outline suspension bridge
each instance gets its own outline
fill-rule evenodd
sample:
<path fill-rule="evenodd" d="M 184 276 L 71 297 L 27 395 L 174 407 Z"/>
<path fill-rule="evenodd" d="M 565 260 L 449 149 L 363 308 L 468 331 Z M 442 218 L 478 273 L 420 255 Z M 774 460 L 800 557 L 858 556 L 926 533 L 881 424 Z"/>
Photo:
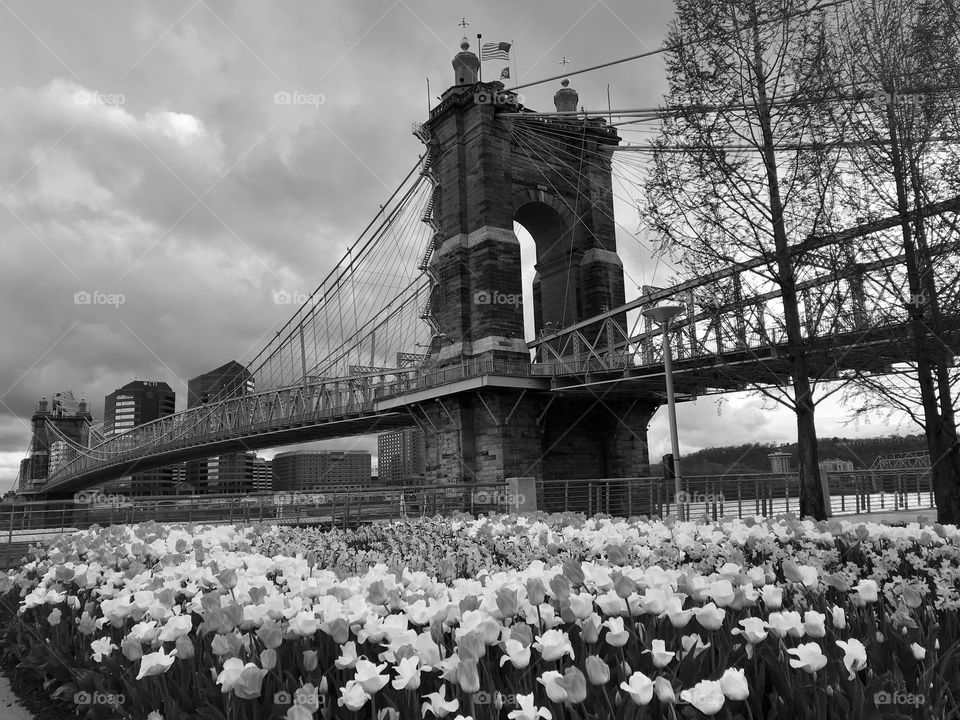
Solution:
<path fill-rule="evenodd" d="M 789 383 L 790 371 L 782 302 L 771 255 L 751 258 L 685 281 L 654 288 L 624 270 L 617 238 L 643 242 L 614 215 L 614 199 L 630 203 L 641 172 L 636 145 L 622 143 L 626 129 L 599 114 L 577 111 L 577 93 L 565 85 L 555 95 L 556 112 L 540 113 L 524 108 L 502 84 L 478 82 L 476 56 L 464 46 L 454 60 L 456 82 L 413 132 L 425 148 L 412 169 L 306 301 L 245 365 L 256 382 L 256 392 L 215 397 L 207 403 L 108 438 L 95 433 L 83 443 L 51 423 L 50 432 L 67 444 L 67 455 L 46 480 L 20 489 L 49 498 L 64 497 L 94 484 L 175 463 L 227 453 L 418 426 L 427 434 L 427 480 L 491 482 L 507 478 L 639 477 L 648 474 L 646 426 L 664 399 L 663 329 L 649 324 L 641 311 L 664 301 L 687 309 L 668 328 L 678 399 Z M 910 304 L 914 302 L 896 243 L 859 243 L 900 226 L 899 216 L 864 219 L 843 230 L 807 237 L 791 249 L 803 309 L 805 347 L 813 380 L 833 380 L 852 372 L 883 373 L 910 359 Z M 514 224 L 524 227 L 536 245 L 536 271 L 532 291 L 535 338 L 525 339 L 520 251 Z M 959 318 L 944 317 L 931 339 L 944 354 L 956 355 Z M 930 216 L 960 210 L 960 197 L 921 209 Z M 956 253 L 953 243 L 930 248 L 933 255 Z M 626 301 L 631 282 L 640 294 Z"/>

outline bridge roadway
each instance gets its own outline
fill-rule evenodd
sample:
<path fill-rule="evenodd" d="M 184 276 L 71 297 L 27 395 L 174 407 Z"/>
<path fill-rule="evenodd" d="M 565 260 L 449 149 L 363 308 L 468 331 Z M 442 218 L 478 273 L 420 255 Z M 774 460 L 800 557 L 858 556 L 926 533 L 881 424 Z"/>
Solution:
<path fill-rule="evenodd" d="M 663 364 L 658 361 L 642 365 L 636 362 L 636 354 L 604 356 L 593 352 L 590 357 L 533 364 L 484 360 L 426 372 L 408 369 L 315 381 L 303 386 L 261 392 L 196 408 L 149 423 L 92 448 L 90 454 L 70 461 L 33 492 L 51 499 L 67 497 L 96 483 L 180 462 L 225 454 L 319 440 L 377 433 L 417 425 L 406 407 L 448 396 L 490 388 L 511 388 L 546 394 L 589 394 L 600 397 L 620 396 L 662 398 L 664 394 Z M 776 385 L 788 382 L 789 368 L 784 345 L 768 345 L 676 358 L 675 383 L 679 401 L 692 399 L 698 395 L 743 390 L 753 384 Z M 909 331 L 904 323 L 809 340 L 806 349 L 814 379 L 833 379 L 846 370 L 882 372 L 892 364 L 910 359 Z M 956 355 L 960 344 L 960 319 L 952 318 L 942 345 Z"/>

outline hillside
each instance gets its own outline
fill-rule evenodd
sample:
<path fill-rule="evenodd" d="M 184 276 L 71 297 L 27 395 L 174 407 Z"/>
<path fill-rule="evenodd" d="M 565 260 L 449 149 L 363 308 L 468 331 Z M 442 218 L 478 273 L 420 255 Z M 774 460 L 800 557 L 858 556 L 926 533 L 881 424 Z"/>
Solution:
<path fill-rule="evenodd" d="M 775 452 L 785 452 L 791 455 L 791 467 L 796 468 L 798 461 L 797 443 L 781 444 L 764 443 L 703 449 L 682 457 L 682 471 L 685 476 L 720 474 L 732 472 L 743 473 L 760 473 L 769 472 L 771 467 L 768 455 Z M 843 438 L 821 438 L 818 443 L 820 460 L 835 459 L 848 460 L 854 463 L 855 470 L 869 468 L 877 457 L 891 454 L 926 450 L 925 438 L 921 435 L 861 439 Z M 651 458 L 656 468 L 660 467 L 657 459 Z"/>

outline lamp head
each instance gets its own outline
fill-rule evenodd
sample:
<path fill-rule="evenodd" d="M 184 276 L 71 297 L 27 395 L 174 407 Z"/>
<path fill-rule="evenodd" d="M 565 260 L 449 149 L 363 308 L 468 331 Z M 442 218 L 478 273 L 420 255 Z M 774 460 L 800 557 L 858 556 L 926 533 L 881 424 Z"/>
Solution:
<path fill-rule="evenodd" d="M 672 319 L 685 312 L 686 308 L 680 305 L 674 305 L 664 304 L 642 310 L 642 313 L 645 317 L 649 318 L 661 325 L 667 323 Z"/>

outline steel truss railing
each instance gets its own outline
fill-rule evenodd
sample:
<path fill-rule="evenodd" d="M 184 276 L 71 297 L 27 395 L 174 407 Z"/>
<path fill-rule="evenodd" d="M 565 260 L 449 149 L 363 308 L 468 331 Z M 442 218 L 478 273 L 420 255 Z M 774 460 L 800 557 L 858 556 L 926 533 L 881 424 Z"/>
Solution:
<path fill-rule="evenodd" d="M 684 306 L 687 310 L 670 324 L 670 346 L 675 360 L 710 358 L 745 350 L 766 351 L 787 341 L 782 322 L 781 289 L 751 268 L 709 275 L 699 283 L 684 282 L 672 288 L 645 288 L 641 299 L 542 337 L 528 344 L 536 352 L 535 363 L 548 367 L 546 374 L 583 374 L 662 365 L 661 329 L 638 313 L 631 331 L 624 320 L 627 312 L 646 308 L 665 300 Z M 866 262 L 848 262 L 833 270 L 800 281 L 795 285 L 802 301 L 805 340 L 821 339 L 833 336 L 901 329 L 910 319 L 910 303 L 925 302 L 923 298 L 911 298 L 901 270 L 905 257 L 897 255 Z M 932 250 L 937 256 L 957 251 L 960 243 L 948 242 Z M 642 331 L 635 332 L 641 318 L 645 323 Z"/>

